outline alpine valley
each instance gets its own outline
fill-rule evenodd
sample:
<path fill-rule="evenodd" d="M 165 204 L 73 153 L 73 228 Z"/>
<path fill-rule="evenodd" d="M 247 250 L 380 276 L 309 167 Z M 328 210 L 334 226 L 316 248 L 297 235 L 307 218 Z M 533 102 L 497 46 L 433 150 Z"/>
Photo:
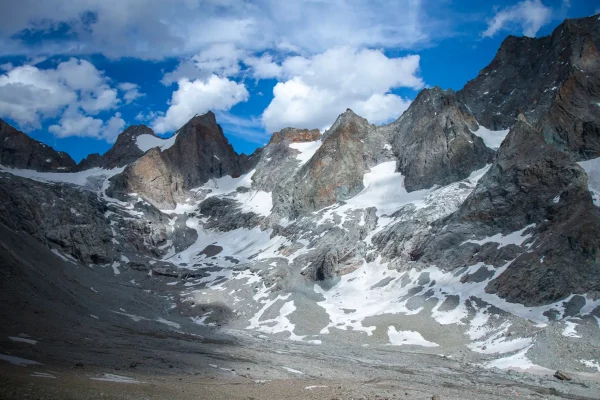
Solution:
<path fill-rule="evenodd" d="M 395 122 L 377 127 L 348 108 L 326 131 L 287 128 L 273 134 L 268 144 L 250 155 L 235 153 L 212 112 L 194 116 L 169 139 L 161 138 L 145 125 L 127 127 L 105 155 L 91 154 L 79 164 L 0 120 L 0 386 L 0 398 L 76 399 L 80 398 L 299 399 L 401 398 L 416 399 L 499 399 L 522 397 L 540 399 L 592 399 L 600 397 L 600 17 L 565 20 L 549 37 L 506 37 L 493 61 L 459 91 L 425 88 Z"/>

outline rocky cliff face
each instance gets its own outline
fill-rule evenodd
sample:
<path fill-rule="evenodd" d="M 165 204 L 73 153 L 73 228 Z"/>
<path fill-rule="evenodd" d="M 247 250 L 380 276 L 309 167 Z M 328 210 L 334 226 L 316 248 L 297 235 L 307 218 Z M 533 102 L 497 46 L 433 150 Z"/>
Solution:
<path fill-rule="evenodd" d="M 405 177 L 404 185 L 408 191 L 430 188 L 434 185 L 445 185 L 468 177 L 471 172 L 485 166 L 491 159 L 493 151 L 487 148 L 481 138 L 473 134 L 479 127 L 477 121 L 465 105 L 461 104 L 452 91 L 443 91 L 438 87 L 423 90 L 400 118 L 384 129 L 390 130 L 393 146 L 393 150 L 398 159 L 398 169 Z"/>
<path fill-rule="evenodd" d="M 481 262 L 499 267 L 510 261 L 510 267 L 488 286 L 488 290 L 513 301 L 531 305 L 547 304 L 573 293 L 586 293 L 598 286 L 600 269 L 600 211 L 592 203 L 585 172 L 563 152 L 553 145 L 545 143 L 542 130 L 523 120 L 515 125 L 501 147 L 493 165 L 471 194 L 454 214 L 441 223 L 420 252 L 424 254 L 419 260 L 453 269 Z M 515 232 L 521 232 L 520 237 L 531 238 L 518 245 L 502 246 L 491 242 L 475 243 L 482 238 L 498 235 L 507 237 Z"/>
<path fill-rule="evenodd" d="M 32 169 L 40 171 L 69 171 L 75 168 L 76 164 L 72 158 L 67 154 L 63 152 L 58 152 L 46 145 L 31 138 L 22 132 L 17 130 L 1 119 L 0 120 L 0 164 L 9 167 L 27 169 Z"/>
<path fill-rule="evenodd" d="M 600 108 L 596 103 L 600 95 L 598 83 L 600 59 L 598 53 L 599 25 L 596 18 L 585 18 L 580 20 L 568 20 L 557 28 L 551 36 L 538 39 L 509 37 L 505 40 L 493 62 L 459 92 L 455 99 L 465 104 L 461 114 L 467 128 L 474 131 L 468 124 L 477 122 L 472 118 L 464 118 L 472 112 L 478 122 L 491 129 L 511 128 L 489 170 L 454 214 L 433 223 L 431 233 L 411 243 L 409 258 L 428 265 L 434 264 L 451 270 L 481 263 L 499 268 L 508 265 L 485 289 L 512 301 L 530 305 L 546 304 L 568 296 L 572 293 L 597 293 L 599 265 L 599 213 L 590 195 L 587 175 L 576 162 L 598 157 L 600 134 L 599 126 Z"/>
<path fill-rule="evenodd" d="M 458 99 L 466 104 L 481 124 L 493 130 L 510 128 L 514 124 L 518 114 L 522 112 L 529 123 L 536 124 L 545 120 L 544 133 L 545 141 L 554 143 L 563 149 L 574 153 L 576 158 L 581 159 L 592 157 L 600 151 L 598 142 L 600 109 L 597 103 L 600 96 L 600 57 L 598 51 L 600 44 L 600 27 L 596 16 L 573 20 L 567 20 L 557 27 L 551 35 L 537 39 L 533 38 L 509 36 L 502 44 L 494 60 L 461 90 L 457 94 Z"/>
<path fill-rule="evenodd" d="M 367 165 L 365 161 L 365 147 L 364 140 L 375 128 L 365 119 L 360 117 L 350 110 L 346 110 L 337 120 L 324 137 L 322 144 L 315 153 L 298 172 L 294 178 L 290 194 L 291 200 L 291 208 L 294 214 L 316 210 L 353 197 L 363 189 L 363 176 L 367 169 Z"/>
<path fill-rule="evenodd" d="M 89 155 L 78 164 L 78 170 L 84 170 L 96 167 L 100 168 L 111 169 L 126 166 L 139 158 L 147 151 L 146 147 L 151 146 L 151 144 L 146 145 L 147 142 L 151 142 L 154 137 L 158 144 L 160 140 L 149 127 L 142 125 L 134 125 L 129 127 L 119 135 L 115 143 L 108 152 L 102 155 L 95 153 Z"/>
<path fill-rule="evenodd" d="M 144 256 L 162 257 L 166 252 L 165 247 L 167 243 L 175 244 L 180 249 L 187 247 L 194 240 L 195 232 L 181 225 L 181 221 L 176 223 L 179 229 L 173 230 L 168 218 L 153 207 L 139 199 L 132 198 L 134 206 L 124 207 L 116 202 L 109 202 L 90 187 L 86 189 L 70 184 L 49 184 L 3 173 L 0 182 L 0 223 L 13 230 L 28 233 L 49 248 L 53 248 L 84 264 L 107 264 L 129 258 L 133 260 L 137 257 Z"/>
<path fill-rule="evenodd" d="M 260 160 L 256 166 L 256 171 L 252 177 L 252 185 L 259 190 L 272 191 L 279 191 L 281 187 L 286 187 L 299 169 L 311 156 L 320 146 L 321 133 L 316 129 L 312 130 L 303 129 L 287 128 L 279 132 L 275 132 L 272 136 L 269 142 L 261 152 Z"/>

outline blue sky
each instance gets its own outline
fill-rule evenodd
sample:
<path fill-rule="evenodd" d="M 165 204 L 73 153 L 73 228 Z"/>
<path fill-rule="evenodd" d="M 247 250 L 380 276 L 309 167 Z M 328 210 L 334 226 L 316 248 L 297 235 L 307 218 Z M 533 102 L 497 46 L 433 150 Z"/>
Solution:
<path fill-rule="evenodd" d="M 449 0 L 298 0 L 287 2 L 275 0 L 157 0 L 150 2 L 143 0 L 22 0 L 17 3 L 0 0 L 0 117 L 37 139 L 69 154 L 77 161 L 92 152 L 105 153 L 126 126 L 144 123 L 167 137 L 196 113 L 213 110 L 236 151 L 249 153 L 268 141 L 272 132 L 287 126 L 325 129 L 348 107 L 376 124 L 386 123 L 399 117 L 422 88 L 435 85 L 458 90 L 492 60 L 502 40 L 508 35 L 547 36 L 563 19 L 587 16 L 600 12 L 600 0 L 453 1 Z"/>

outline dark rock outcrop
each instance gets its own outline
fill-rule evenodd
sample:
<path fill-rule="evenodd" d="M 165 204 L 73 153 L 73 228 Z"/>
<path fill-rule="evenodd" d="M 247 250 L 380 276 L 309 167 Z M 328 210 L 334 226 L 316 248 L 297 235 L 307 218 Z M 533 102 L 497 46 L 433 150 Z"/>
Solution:
<path fill-rule="evenodd" d="M 397 120 L 385 128 L 391 131 L 393 150 L 398 159 L 397 169 L 405 176 L 404 184 L 407 191 L 411 191 L 429 188 L 435 185 L 445 185 L 468 177 L 470 173 L 485 166 L 492 158 L 494 152 L 485 146 L 481 138 L 471 133 L 479 128 L 477 122 L 466 106 L 458 101 L 453 91 L 443 91 L 438 87 L 421 91 L 406 112 Z"/>
<path fill-rule="evenodd" d="M 598 295 L 600 282 L 600 210 L 593 205 L 587 183 L 587 175 L 575 162 L 600 156 L 600 57 L 597 49 L 600 44 L 600 25 L 596 17 L 565 21 L 549 36 L 537 39 L 509 37 L 505 40 L 493 62 L 458 93 L 458 98 L 469 106 L 480 123 L 492 129 L 513 127 L 500 148 L 491 168 L 456 213 L 438 223 L 430 236 L 416 252 L 420 262 L 431 263 L 451 269 L 482 262 L 498 267 L 509 264 L 506 270 L 490 283 L 486 290 L 505 298 L 528 306 L 546 304 L 562 299 L 573 293 Z M 523 243 L 501 246 L 493 241 L 479 245 L 468 241 L 498 235 L 507 235 L 522 230 Z"/>
<path fill-rule="evenodd" d="M 177 248 L 182 249 L 194 242 L 195 232 L 184 225 L 175 230 L 169 228 L 169 218 L 148 204 L 142 205 L 140 211 L 144 211 L 144 219 L 136 218 L 117 206 L 105 201 L 94 192 L 69 184 L 49 184 L 6 174 L 0 174 L 0 223 L 13 230 L 25 232 L 49 247 L 57 247 L 63 252 L 86 264 L 101 264 L 119 260 L 122 253 L 160 257 L 167 251 L 159 249 L 170 239 Z"/>
<path fill-rule="evenodd" d="M 518 114 L 523 113 L 527 121 L 532 124 L 544 123 L 543 131 L 546 142 L 555 144 L 563 150 L 571 153 L 579 160 L 600 155 L 600 107 L 598 103 L 600 96 L 600 25 L 596 16 L 586 18 L 566 20 L 553 31 L 552 35 L 540 38 L 519 37 L 509 36 L 502 44 L 494 60 L 461 90 L 457 94 L 458 99 L 466 104 L 481 124 L 494 130 L 511 128 Z"/>
<path fill-rule="evenodd" d="M 498 267 L 511 261 L 507 270 L 489 284 L 487 290 L 515 302 L 531 305 L 547 304 L 565 297 L 572 293 L 586 293 L 597 290 L 600 283 L 600 210 L 593 205 L 587 186 L 586 174 L 567 154 L 551 144 L 546 144 L 542 130 L 524 121 L 518 121 L 502 144 L 494 164 L 458 211 L 440 224 L 421 251 L 420 261 L 452 269 L 481 262 Z M 480 239 L 498 234 L 507 235 L 523 229 L 528 226 L 533 226 L 521 234 L 533 237 L 519 246 L 511 245 L 503 247 L 493 243 L 478 245 L 465 243 L 470 239 Z"/>
<path fill-rule="evenodd" d="M 275 145 L 283 142 L 290 143 L 295 143 L 310 142 L 318 140 L 322 137 L 318 129 L 314 129 L 310 130 L 306 129 L 286 128 L 278 132 L 273 133 L 268 145 Z"/>
<path fill-rule="evenodd" d="M 24 169 L 31 169 L 39 171 L 53 171 L 66 172 L 75 169 L 76 165 L 75 161 L 67 154 L 63 152 L 58 152 L 46 145 L 31 138 L 23 132 L 19 131 L 0 118 L 0 164 L 9 167 Z"/>

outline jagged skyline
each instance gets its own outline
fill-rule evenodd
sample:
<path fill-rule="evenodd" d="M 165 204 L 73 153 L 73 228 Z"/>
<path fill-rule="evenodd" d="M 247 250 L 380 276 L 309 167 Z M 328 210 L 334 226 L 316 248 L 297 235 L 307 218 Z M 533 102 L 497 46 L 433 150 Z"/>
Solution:
<path fill-rule="evenodd" d="M 347 107 L 374 123 L 385 123 L 398 118 L 422 88 L 437 85 L 458 90 L 491 60 L 501 42 L 509 34 L 538 36 L 550 33 L 564 18 L 590 15 L 597 11 L 592 2 L 548 0 L 503 1 L 481 4 L 410 2 L 405 3 L 345 1 L 332 6 L 327 3 L 285 5 L 279 2 L 255 1 L 243 4 L 215 2 L 154 2 L 150 8 L 137 1 L 113 2 L 54 0 L 39 7 L 6 8 L 0 36 L 5 51 L 0 55 L 0 117 L 42 142 L 69 153 L 77 162 L 91 152 L 106 153 L 118 134 L 129 125 L 145 123 L 159 134 L 170 134 L 197 113 L 213 110 L 236 151 L 248 153 L 267 142 L 272 132 L 287 126 L 324 129 Z M 210 23 L 198 28 L 199 18 Z M 119 40 L 120 35 L 130 35 L 127 41 Z M 164 8 L 172 10 L 166 18 Z"/>

